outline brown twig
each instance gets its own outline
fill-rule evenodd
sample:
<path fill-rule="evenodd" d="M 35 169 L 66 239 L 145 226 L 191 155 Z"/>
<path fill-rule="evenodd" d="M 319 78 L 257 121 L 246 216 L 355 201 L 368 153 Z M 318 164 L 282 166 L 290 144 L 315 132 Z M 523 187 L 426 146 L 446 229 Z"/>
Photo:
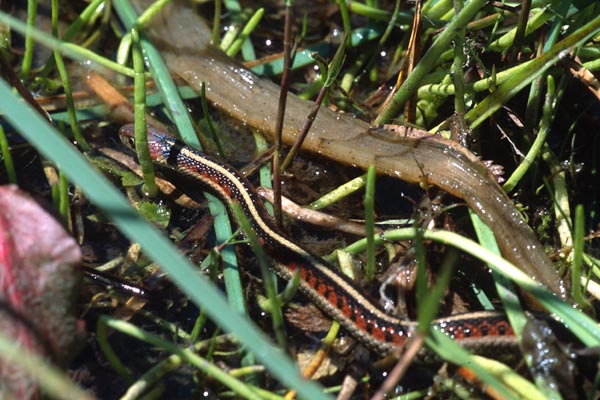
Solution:
<path fill-rule="evenodd" d="M 291 62 L 291 29 L 292 11 L 290 5 L 286 4 L 284 35 L 283 45 L 284 43 L 284 64 L 279 97 L 275 130 L 275 139 L 272 169 L 273 176 L 274 202 L 274 219 L 277 226 L 282 226 L 281 193 L 281 179 L 280 175 L 281 171 L 280 162 L 283 126 L 289 85 L 289 74 Z"/>

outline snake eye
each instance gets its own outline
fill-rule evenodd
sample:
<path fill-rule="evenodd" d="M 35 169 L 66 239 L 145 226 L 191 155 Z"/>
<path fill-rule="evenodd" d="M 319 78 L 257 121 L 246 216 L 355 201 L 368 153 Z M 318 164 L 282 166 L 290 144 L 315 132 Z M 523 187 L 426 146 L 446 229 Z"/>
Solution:
<path fill-rule="evenodd" d="M 135 141 L 133 137 L 122 135 L 120 135 L 120 139 L 123 144 L 128 147 L 135 149 Z"/>

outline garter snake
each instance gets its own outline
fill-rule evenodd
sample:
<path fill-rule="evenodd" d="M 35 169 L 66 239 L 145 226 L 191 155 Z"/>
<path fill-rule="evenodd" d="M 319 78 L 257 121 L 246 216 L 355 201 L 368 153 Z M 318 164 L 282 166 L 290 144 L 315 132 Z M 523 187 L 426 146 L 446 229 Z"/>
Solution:
<path fill-rule="evenodd" d="M 275 261 L 275 272 L 284 279 L 290 279 L 297 270 L 301 278 L 299 289 L 326 314 L 340 323 L 352 336 L 372 350 L 383 355 L 398 351 L 415 331 L 416 323 L 390 316 L 371 298 L 357 289 L 349 279 L 335 271 L 333 267 L 323 260 L 300 246 L 274 226 L 252 184 L 236 170 L 184 144 L 172 136 L 148 126 L 148 142 L 151 158 L 155 163 L 173 170 L 202 184 L 228 204 L 238 203 L 266 251 Z M 479 353 L 493 353 L 517 346 L 513 330 L 503 314 L 495 312 L 474 312 L 433 320 L 433 326 L 457 340 L 463 346 Z M 133 146 L 133 125 L 124 125 L 119 132 L 126 145 Z"/>

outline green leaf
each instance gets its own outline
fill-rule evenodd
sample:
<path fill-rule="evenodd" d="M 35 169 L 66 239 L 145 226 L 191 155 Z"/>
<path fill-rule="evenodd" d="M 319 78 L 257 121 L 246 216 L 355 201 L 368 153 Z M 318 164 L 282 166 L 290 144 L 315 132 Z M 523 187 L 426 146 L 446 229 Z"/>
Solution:
<path fill-rule="evenodd" d="M 138 204 L 140 214 L 147 220 L 156 224 L 157 224 L 163 228 L 167 226 L 170 220 L 171 213 L 170 209 L 162 205 L 152 202 L 147 201 L 143 201 Z"/>

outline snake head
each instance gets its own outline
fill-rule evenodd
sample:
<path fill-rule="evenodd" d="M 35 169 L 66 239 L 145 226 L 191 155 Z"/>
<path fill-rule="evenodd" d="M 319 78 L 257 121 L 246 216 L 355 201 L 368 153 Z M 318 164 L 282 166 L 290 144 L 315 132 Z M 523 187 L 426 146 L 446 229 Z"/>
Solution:
<path fill-rule="evenodd" d="M 128 147 L 135 149 L 134 125 L 135 124 L 127 124 L 123 126 L 122 126 L 119 131 L 119 137 L 122 143 Z"/>

